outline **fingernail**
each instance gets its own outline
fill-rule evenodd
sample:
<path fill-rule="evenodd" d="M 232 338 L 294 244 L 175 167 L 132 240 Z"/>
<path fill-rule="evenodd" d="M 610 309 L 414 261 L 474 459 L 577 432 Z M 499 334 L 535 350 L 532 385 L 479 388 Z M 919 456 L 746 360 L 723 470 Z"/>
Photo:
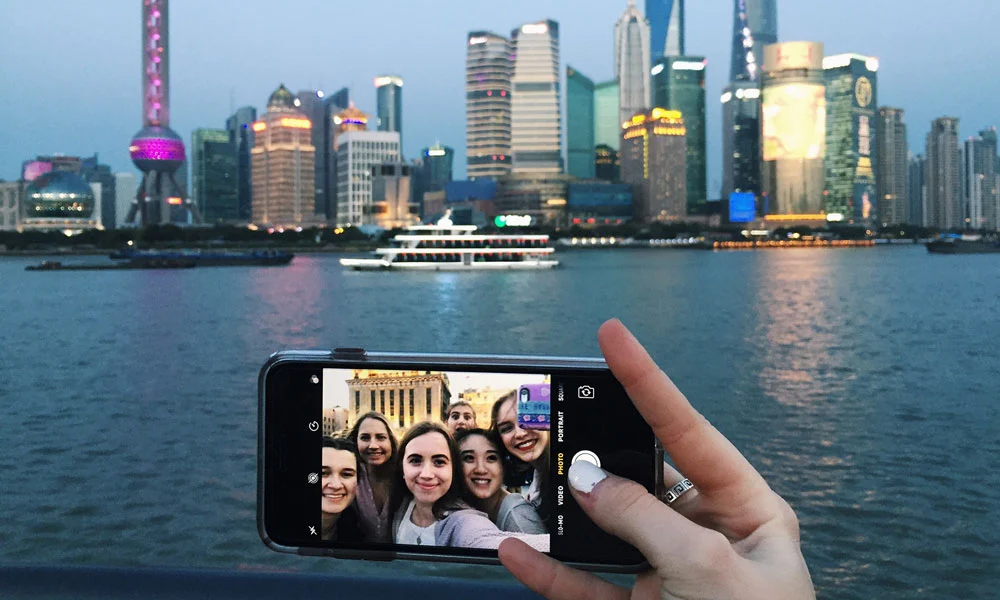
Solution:
<path fill-rule="evenodd" d="M 576 490 L 583 493 L 590 493 L 598 483 L 607 478 L 607 473 L 592 463 L 584 460 L 579 460 L 571 465 L 568 475 L 570 485 Z"/>

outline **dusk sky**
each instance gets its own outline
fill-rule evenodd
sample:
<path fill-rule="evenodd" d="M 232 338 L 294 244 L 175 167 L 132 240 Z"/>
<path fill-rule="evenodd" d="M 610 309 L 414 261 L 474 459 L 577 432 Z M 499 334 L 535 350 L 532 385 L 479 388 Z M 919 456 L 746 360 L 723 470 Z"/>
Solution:
<path fill-rule="evenodd" d="M 567 63 L 597 82 L 613 77 L 612 31 L 627 0 L 508 0 L 500 3 L 471 0 L 372 0 L 348 3 L 337 0 L 171 0 L 170 13 L 172 127 L 189 143 L 195 127 L 223 127 L 231 108 L 252 104 L 262 111 L 270 93 L 282 82 L 294 91 L 315 87 L 330 92 L 349 85 L 357 107 L 374 114 L 374 76 L 392 73 L 404 77 L 404 153 L 408 159 L 437 140 L 456 149 L 455 178 L 464 178 L 464 70 L 466 33 L 481 28 L 504 34 L 523 22 L 549 18 L 560 21 L 562 72 Z M 22 161 L 39 154 L 98 155 L 117 172 L 137 172 L 128 159 L 128 141 L 140 128 L 140 0 L 35 0 L 31 2 L 3 0 L 0 16 L 0 179 L 17 179 Z M 880 58 L 878 104 L 905 108 L 911 150 L 922 152 L 931 119 L 945 115 L 959 117 L 963 139 L 1000 122 L 1000 42 L 997 38 L 1000 3 L 994 0 L 837 0 L 779 0 L 779 39 L 824 41 L 827 54 L 853 52 Z M 708 178 L 709 198 L 718 198 L 721 176 L 721 90 L 728 77 L 732 2 L 727 0 L 688 0 L 687 52 L 707 56 Z"/>

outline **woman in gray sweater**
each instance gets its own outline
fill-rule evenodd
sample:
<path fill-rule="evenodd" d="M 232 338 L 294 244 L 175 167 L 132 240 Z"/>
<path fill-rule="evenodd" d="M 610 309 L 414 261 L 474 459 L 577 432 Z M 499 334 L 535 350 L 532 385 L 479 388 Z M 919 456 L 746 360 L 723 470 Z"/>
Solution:
<path fill-rule="evenodd" d="M 548 533 L 545 523 L 536 510 L 522 495 L 509 492 L 503 487 L 504 477 L 504 469 L 500 442 L 492 432 L 477 428 L 457 431 L 455 438 L 458 445 L 464 473 L 464 481 L 467 493 L 466 499 L 472 507 L 485 513 L 502 531 L 536 534 Z"/>
<path fill-rule="evenodd" d="M 516 533 L 502 531 L 482 512 L 473 509 L 461 499 L 464 476 L 458 448 L 448 430 L 438 423 L 426 422 L 416 425 L 407 432 L 399 446 L 399 460 L 396 464 L 396 477 L 391 504 L 393 541 L 398 544 L 493 549 L 497 549 L 501 541 L 510 537 L 516 537 L 542 552 L 550 551 L 549 535 Z"/>

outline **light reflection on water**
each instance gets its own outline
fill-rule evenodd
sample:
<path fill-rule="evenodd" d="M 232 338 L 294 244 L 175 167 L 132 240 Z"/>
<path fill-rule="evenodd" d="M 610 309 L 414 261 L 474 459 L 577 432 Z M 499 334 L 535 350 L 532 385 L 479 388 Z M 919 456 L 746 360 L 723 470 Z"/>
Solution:
<path fill-rule="evenodd" d="M 255 523 L 256 372 L 271 351 L 291 347 L 360 346 L 379 350 L 584 355 L 598 354 L 594 333 L 601 320 L 618 315 L 632 328 L 693 402 L 749 457 L 801 516 L 804 548 L 822 595 L 835 598 L 990 597 L 1000 576 L 1000 481 L 996 475 L 1000 444 L 996 376 L 1000 354 L 1000 270 L 990 256 L 932 257 L 919 248 L 753 252 L 564 252 L 562 269 L 538 273 L 358 273 L 342 271 L 335 256 L 299 256 L 290 267 L 271 269 L 206 269 L 172 272 L 24 273 L 23 266 L 36 260 L 0 260 L 0 348 L 3 449 L 0 454 L 0 561 L 129 564 L 235 568 L 501 576 L 497 569 L 405 564 L 392 567 L 276 555 L 259 543 Z"/>

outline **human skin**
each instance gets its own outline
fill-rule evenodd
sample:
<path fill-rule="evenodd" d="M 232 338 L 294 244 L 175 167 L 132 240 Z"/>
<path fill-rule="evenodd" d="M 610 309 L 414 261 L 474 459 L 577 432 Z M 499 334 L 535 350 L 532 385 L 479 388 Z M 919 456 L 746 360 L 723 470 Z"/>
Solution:
<path fill-rule="evenodd" d="M 520 582 L 549 600 L 644 599 L 676 599 L 807 600 L 816 598 L 812 581 L 800 548 L 799 523 L 793 510 L 767 483 L 738 450 L 695 409 L 622 324 L 614 319 L 602 325 L 597 338 L 609 366 L 678 469 L 664 468 L 668 484 L 681 480 L 681 472 L 697 486 L 668 506 L 636 483 L 608 473 L 582 460 L 569 468 L 570 491 L 580 506 L 600 528 L 634 545 L 650 563 L 651 570 L 639 576 L 633 589 L 620 587 L 595 576 L 571 568 L 513 539 L 504 541 L 499 548 L 500 561 Z"/>

